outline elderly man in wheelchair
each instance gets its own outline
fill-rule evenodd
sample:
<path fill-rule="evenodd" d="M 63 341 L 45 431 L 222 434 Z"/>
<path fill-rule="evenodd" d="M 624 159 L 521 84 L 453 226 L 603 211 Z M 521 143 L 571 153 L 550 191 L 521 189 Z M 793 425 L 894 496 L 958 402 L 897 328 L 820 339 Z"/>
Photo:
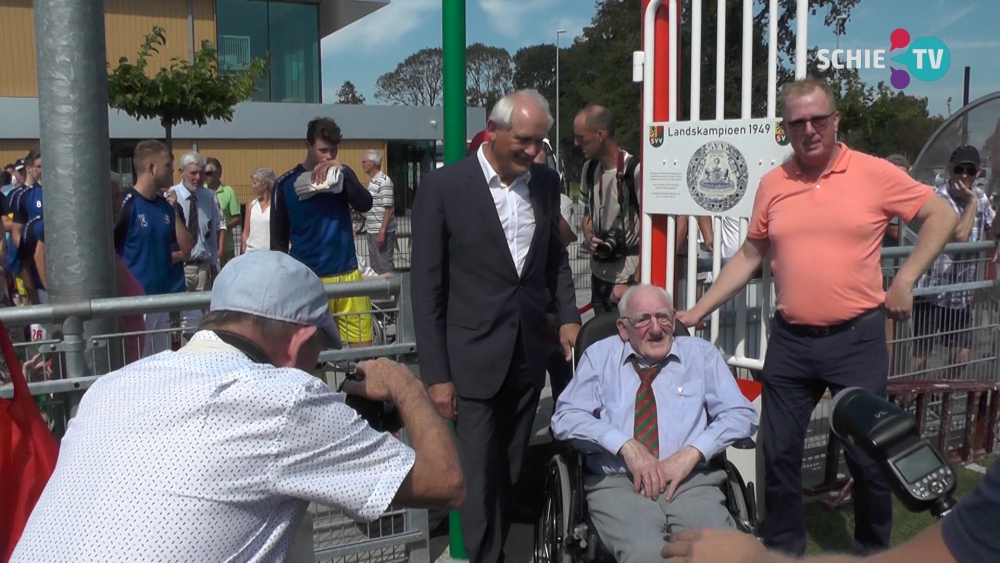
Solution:
<path fill-rule="evenodd" d="M 553 493 L 580 504 L 574 507 L 564 501 L 559 511 L 580 513 L 575 517 L 589 518 L 603 546 L 619 563 L 656 561 L 671 534 L 687 528 L 737 528 L 731 495 L 731 475 L 727 475 L 724 451 L 735 442 L 754 436 L 758 423 L 758 413 L 742 393 L 719 351 L 702 338 L 674 336 L 675 313 L 670 296 L 660 287 L 644 285 L 631 288 L 620 301 L 617 334 L 594 343 L 584 350 L 572 381 L 558 399 L 551 421 L 552 436 L 587 452 L 582 473 L 582 492 L 571 492 L 572 476 Z M 553 536 L 562 538 L 541 551 L 538 558 L 561 562 L 593 558 L 596 552 L 572 520 Z M 751 494 L 742 505 L 752 504 Z"/>

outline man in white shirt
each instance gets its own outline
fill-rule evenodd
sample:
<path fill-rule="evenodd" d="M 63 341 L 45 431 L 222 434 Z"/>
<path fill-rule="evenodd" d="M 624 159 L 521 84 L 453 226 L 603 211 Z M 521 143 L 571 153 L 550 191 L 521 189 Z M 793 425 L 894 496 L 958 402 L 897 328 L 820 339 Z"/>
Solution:
<path fill-rule="evenodd" d="M 330 312 L 322 281 L 305 266 L 283 253 L 262 250 L 236 258 L 219 274 L 201 331 L 180 351 L 157 354 L 100 378 L 84 396 L 62 442 L 58 464 L 35 508 L 12 557 L 13 562 L 82 561 L 98 558 L 104 561 L 283 561 L 310 501 L 338 508 L 354 519 L 373 521 L 390 505 L 458 508 L 464 501 L 464 482 L 454 442 L 419 381 L 404 367 L 384 359 L 358 364 L 363 380 L 345 385 L 345 392 L 397 404 L 412 444 L 412 449 L 385 433 L 378 433 L 323 382 L 306 372 L 315 368 L 321 349 L 340 346 L 339 332 Z"/>
<path fill-rule="evenodd" d="M 379 151 L 369 150 L 363 154 L 361 163 L 363 171 L 371 178 L 367 188 L 373 198 L 373 205 L 366 215 L 365 225 L 369 255 L 369 266 L 379 275 L 393 272 L 394 267 L 393 263 L 397 224 L 394 214 L 394 186 L 390 178 L 382 171 L 383 157 Z"/>
<path fill-rule="evenodd" d="M 214 277 L 220 266 L 219 249 L 224 247 L 227 227 L 219 204 L 214 192 L 204 187 L 204 173 L 207 161 L 198 152 L 190 151 L 182 155 L 179 164 L 182 179 L 180 183 L 170 188 L 184 213 L 188 230 L 194 240 L 194 245 L 184 267 L 187 291 L 191 292 L 212 291 Z M 193 331 L 197 326 L 202 314 L 201 310 L 189 310 L 182 313 L 182 322 L 186 331 Z"/>

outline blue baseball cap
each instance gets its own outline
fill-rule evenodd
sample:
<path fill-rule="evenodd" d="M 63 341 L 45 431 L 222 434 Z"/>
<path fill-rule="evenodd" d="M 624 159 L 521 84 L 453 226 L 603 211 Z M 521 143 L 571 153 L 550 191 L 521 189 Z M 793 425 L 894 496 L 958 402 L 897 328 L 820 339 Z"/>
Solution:
<path fill-rule="evenodd" d="M 267 250 L 260 250 L 244 254 L 232 260 L 222 269 L 214 283 L 211 295 L 210 310 L 239 312 L 273 320 L 308 326 L 315 326 L 325 333 L 327 346 L 334 349 L 342 348 L 338 327 L 329 311 L 329 301 L 322 281 L 305 265 L 284 253 Z"/>

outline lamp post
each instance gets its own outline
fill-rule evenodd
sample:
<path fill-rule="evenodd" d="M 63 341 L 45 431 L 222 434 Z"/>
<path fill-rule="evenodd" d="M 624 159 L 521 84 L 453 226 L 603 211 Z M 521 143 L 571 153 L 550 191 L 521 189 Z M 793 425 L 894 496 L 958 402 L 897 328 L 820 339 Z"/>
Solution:
<path fill-rule="evenodd" d="M 560 136 L 560 108 L 559 55 L 559 43 L 560 35 L 567 32 L 561 29 L 556 31 L 556 61 L 555 65 L 556 87 L 556 102 L 555 119 L 556 123 L 555 140 L 555 159 L 557 172 L 562 173 L 561 167 Z"/>

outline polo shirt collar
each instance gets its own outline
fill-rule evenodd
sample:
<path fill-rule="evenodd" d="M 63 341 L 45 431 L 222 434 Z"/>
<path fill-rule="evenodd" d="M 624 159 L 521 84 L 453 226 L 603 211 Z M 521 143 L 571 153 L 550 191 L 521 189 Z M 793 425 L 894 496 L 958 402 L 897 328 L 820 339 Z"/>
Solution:
<path fill-rule="evenodd" d="M 847 171 L 853 151 L 843 142 L 836 143 L 840 149 L 840 154 L 830 170 L 823 174 L 823 176 L 835 173 L 843 173 Z M 790 161 L 790 166 L 787 177 L 794 178 L 804 175 L 800 167 L 798 157 L 794 155 Z"/>

